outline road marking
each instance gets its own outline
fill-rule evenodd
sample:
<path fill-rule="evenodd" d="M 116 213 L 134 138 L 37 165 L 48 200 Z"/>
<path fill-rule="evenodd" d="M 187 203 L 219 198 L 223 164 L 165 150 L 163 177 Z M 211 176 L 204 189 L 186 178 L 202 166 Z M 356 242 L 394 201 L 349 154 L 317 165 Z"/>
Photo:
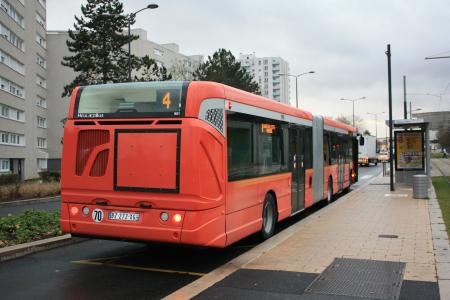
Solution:
<path fill-rule="evenodd" d="M 408 197 L 408 194 L 384 194 L 384 197 Z"/>
<path fill-rule="evenodd" d="M 365 175 L 363 176 L 359 179 L 364 180 L 368 179 L 374 176 L 372 175 Z"/>
<path fill-rule="evenodd" d="M 156 272 L 169 273 L 176 274 L 189 275 L 201 277 L 207 274 L 206 273 L 192 272 L 186 271 L 182 271 L 167 269 L 154 268 L 144 267 L 135 266 L 119 264 L 104 262 L 102 262 L 96 261 L 100 259 L 95 259 L 93 260 L 86 260 L 72 261 L 72 263 L 79 264 L 91 265 L 102 266 L 106 266 L 124 269 L 136 270 L 145 271 Z"/>

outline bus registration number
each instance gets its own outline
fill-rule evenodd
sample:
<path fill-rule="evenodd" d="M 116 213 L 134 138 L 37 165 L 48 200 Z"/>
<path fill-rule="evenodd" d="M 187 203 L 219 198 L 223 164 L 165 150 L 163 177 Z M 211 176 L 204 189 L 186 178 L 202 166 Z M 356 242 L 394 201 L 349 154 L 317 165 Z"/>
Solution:
<path fill-rule="evenodd" d="M 139 213 L 132 213 L 120 212 L 116 212 L 112 211 L 114 212 L 109 212 L 108 217 L 111 220 L 131 221 L 139 221 L 140 215 Z"/>

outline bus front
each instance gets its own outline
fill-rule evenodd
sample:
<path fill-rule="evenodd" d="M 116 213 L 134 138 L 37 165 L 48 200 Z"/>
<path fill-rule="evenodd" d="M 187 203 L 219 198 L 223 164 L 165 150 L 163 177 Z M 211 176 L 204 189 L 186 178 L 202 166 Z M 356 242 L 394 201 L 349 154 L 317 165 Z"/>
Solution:
<path fill-rule="evenodd" d="M 225 139 L 215 129 L 199 118 L 186 115 L 186 104 L 188 96 L 189 83 L 170 81 L 95 85 L 76 88 L 72 95 L 68 119 L 65 125 L 63 142 L 61 196 L 61 226 L 63 231 L 73 235 L 119 239 L 179 243 L 222 247 L 226 245 L 224 206 Z"/>

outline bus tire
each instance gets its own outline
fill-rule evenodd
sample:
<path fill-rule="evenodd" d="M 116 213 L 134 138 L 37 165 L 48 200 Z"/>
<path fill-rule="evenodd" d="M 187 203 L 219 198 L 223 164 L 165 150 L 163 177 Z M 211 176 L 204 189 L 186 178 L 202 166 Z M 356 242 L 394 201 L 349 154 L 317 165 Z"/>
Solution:
<path fill-rule="evenodd" d="M 333 186 L 332 177 L 330 176 L 328 180 L 327 198 L 327 202 L 329 203 L 332 202 L 333 198 Z"/>
<path fill-rule="evenodd" d="M 277 214 L 275 200 L 272 194 L 268 193 L 267 193 L 265 197 L 263 206 L 262 215 L 263 223 L 262 221 L 261 237 L 264 241 L 272 236 L 273 236 L 275 230 L 275 226 L 277 219 Z"/>

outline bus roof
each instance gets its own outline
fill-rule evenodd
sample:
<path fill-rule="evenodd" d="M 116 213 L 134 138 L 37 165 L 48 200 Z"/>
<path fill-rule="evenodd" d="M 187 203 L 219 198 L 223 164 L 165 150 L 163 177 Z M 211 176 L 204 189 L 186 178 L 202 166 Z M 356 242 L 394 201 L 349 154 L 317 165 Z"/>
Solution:
<path fill-rule="evenodd" d="M 193 81 L 189 83 L 188 92 L 188 97 L 186 107 L 186 116 L 190 116 L 194 117 L 198 116 L 200 105 L 203 100 L 207 98 L 220 98 L 238 102 L 249 105 L 297 117 L 303 119 L 312 121 L 313 117 L 313 114 L 307 111 L 301 109 L 297 109 L 291 106 L 257 95 L 235 88 L 220 83 L 204 81 Z M 351 126 L 324 116 L 324 124 L 336 128 L 342 129 L 351 132 L 357 131 Z"/>

